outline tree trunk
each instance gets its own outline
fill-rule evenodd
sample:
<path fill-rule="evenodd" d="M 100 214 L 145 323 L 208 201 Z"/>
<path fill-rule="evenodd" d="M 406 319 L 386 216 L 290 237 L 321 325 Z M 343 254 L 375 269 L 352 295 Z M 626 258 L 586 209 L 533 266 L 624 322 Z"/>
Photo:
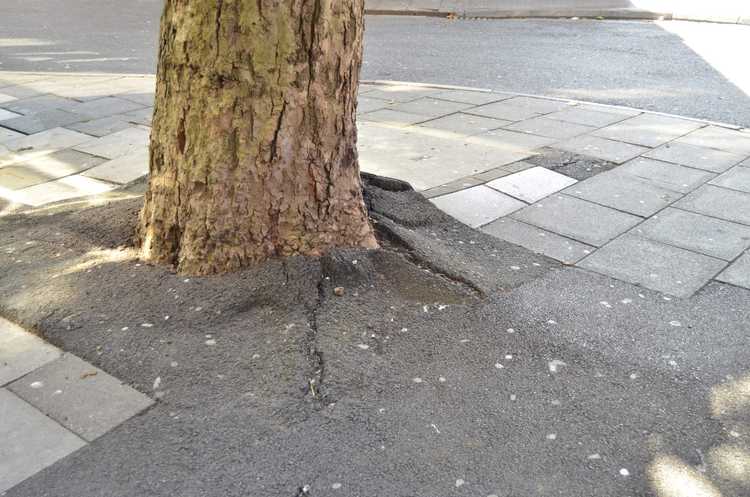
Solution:
<path fill-rule="evenodd" d="M 145 260 L 176 265 L 182 273 L 209 274 L 230 271 L 276 256 L 318 255 L 335 246 L 377 247 L 362 198 L 356 147 L 356 100 L 362 53 L 363 0 L 167 0 L 162 19 L 155 110 L 150 146 L 150 177 L 137 235 Z"/>

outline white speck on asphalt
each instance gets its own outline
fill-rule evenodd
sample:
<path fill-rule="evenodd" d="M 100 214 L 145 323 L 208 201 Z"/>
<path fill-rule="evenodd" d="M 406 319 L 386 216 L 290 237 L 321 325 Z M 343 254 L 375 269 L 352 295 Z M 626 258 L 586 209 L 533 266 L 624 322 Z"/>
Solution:
<path fill-rule="evenodd" d="M 439 382 L 443 383 L 447 381 L 445 377 L 440 376 L 439 378 Z"/>
<path fill-rule="evenodd" d="M 154 327 L 152 323 L 143 323 L 142 322 L 141 327 L 148 328 Z"/>
<path fill-rule="evenodd" d="M 555 433 L 549 433 L 551 434 L 547 434 L 546 437 L 547 440 L 556 440 L 557 436 Z"/>
<path fill-rule="evenodd" d="M 636 373 L 632 373 L 629 375 L 630 379 L 634 380 L 638 378 L 638 374 Z"/>
<path fill-rule="evenodd" d="M 511 394 L 510 396 L 510 400 L 513 401 L 514 401 L 518 398 L 517 397 L 515 394 Z"/>
<path fill-rule="evenodd" d="M 214 339 L 209 339 L 204 342 L 204 343 L 209 346 L 212 346 L 216 344 L 216 340 Z"/>
<path fill-rule="evenodd" d="M 605 301 L 601 301 L 600 304 L 606 308 L 612 308 L 612 306 L 609 302 Z"/>
<path fill-rule="evenodd" d="M 601 456 L 597 453 L 595 453 L 588 456 L 587 459 L 592 460 L 597 460 L 601 459 Z"/>
<path fill-rule="evenodd" d="M 629 298 L 626 298 L 619 301 L 623 304 L 629 304 L 633 302 L 633 300 Z"/>
<path fill-rule="evenodd" d="M 510 354 L 506 354 L 505 357 L 506 360 L 510 360 L 514 357 Z"/>
<path fill-rule="evenodd" d="M 546 322 L 549 324 L 557 324 L 557 322 L 555 320 L 551 319 Z"/>
<path fill-rule="evenodd" d="M 42 388 L 44 385 L 45 384 L 41 381 L 35 381 L 30 384 L 30 386 L 31 388 L 36 389 Z"/>
<path fill-rule="evenodd" d="M 514 266 L 510 266 L 510 269 L 516 271 L 520 270 L 521 268 L 518 266 L 512 265 Z"/>
<path fill-rule="evenodd" d="M 365 344 L 358 344 L 357 347 L 363 350 L 368 350 L 370 348 L 369 345 Z"/>
<path fill-rule="evenodd" d="M 548 366 L 549 371 L 553 373 L 557 373 L 560 368 L 567 365 L 564 361 L 557 359 L 553 359 L 555 360 L 549 361 Z"/>
<path fill-rule="evenodd" d="M 415 383 L 421 383 L 423 382 L 422 378 L 418 377 L 414 377 L 412 381 Z"/>
<path fill-rule="evenodd" d="M 506 330 L 508 334 L 509 332 L 510 334 L 515 333 L 515 332 L 514 328 L 509 328 Z"/>
<path fill-rule="evenodd" d="M 626 477 L 630 475 L 630 473 L 627 468 L 622 468 L 619 470 L 619 474 L 622 476 Z"/>
<path fill-rule="evenodd" d="M 682 325 L 680 321 L 674 320 L 672 322 L 671 320 L 669 324 L 674 327 L 681 327 Z"/>
<path fill-rule="evenodd" d="M 551 401 L 551 405 L 555 406 L 559 406 L 561 405 L 561 401 L 557 400 L 558 399 L 554 399 Z"/>
<path fill-rule="evenodd" d="M 342 484 L 337 482 L 332 484 L 331 488 L 335 490 L 340 489 L 342 486 Z M 356 260 L 355 259 L 354 264 L 356 264 Z"/>
<path fill-rule="evenodd" d="M 124 327 L 123 328 L 122 326 L 121 331 L 126 331 L 130 328 L 126 326 Z"/>
<path fill-rule="evenodd" d="M 495 365 L 494 365 L 496 369 L 502 369 L 505 367 L 500 363 L 495 363 Z"/>
<path fill-rule="evenodd" d="M 170 364 L 171 368 L 172 366 L 173 368 L 178 366 L 178 362 L 176 361 L 172 361 Z"/>
<path fill-rule="evenodd" d="M 465 484 L 465 481 L 462 479 L 457 479 L 455 483 L 456 488 L 458 488 Z"/>
<path fill-rule="evenodd" d="M 157 390 L 160 387 L 161 383 L 161 377 L 157 377 L 154 381 L 153 386 L 153 390 Z"/>
<path fill-rule="evenodd" d="M 434 429 L 437 434 L 440 434 L 441 433 L 437 426 L 434 424 L 429 425 Z"/>

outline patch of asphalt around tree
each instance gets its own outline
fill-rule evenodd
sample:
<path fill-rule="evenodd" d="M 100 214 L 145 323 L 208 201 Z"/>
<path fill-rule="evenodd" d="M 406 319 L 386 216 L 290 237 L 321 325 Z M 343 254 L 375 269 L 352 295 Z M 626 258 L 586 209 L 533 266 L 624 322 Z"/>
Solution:
<path fill-rule="evenodd" d="M 367 178 L 366 198 L 385 248 L 377 251 L 339 250 L 323 258 L 276 260 L 235 274 L 194 279 L 131 260 L 106 262 L 104 254 L 130 243 L 141 199 L 118 200 L 103 206 L 0 218 L 4 239 L 0 253 L 0 312 L 157 399 L 157 405 L 7 492 L 7 496 L 332 496 L 539 495 L 596 496 L 650 495 L 648 468 L 655 461 L 678 461 L 698 469 L 727 495 L 742 495 L 745 483 L 724 479 L 706 463 L 712 450 L 727 444 L 745 446 L 747 412 L 711 412 L 711 392 L 731 374 L 739 380 L 750 357 L 745 342 L 749 291 L 712 283 L 691 300 L 673 299 L 578 269 L 566 267 L 458 224 L 409 189 Z"/>

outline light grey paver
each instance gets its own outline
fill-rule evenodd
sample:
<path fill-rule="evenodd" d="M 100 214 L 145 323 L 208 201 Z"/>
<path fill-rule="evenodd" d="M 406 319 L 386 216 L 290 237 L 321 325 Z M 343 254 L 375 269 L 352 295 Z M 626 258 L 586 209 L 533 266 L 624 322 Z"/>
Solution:
<path fill-rule="evenodd" d="M 727 189 L 711 185 L 705 185 L 703 186 L 674 204 L 674 207 L 715 217 L 726 220 L 748 225 L 750 225 L 750 194 Z"/>
<path fill-rule="evenodd" d="M 432 95 L 432 98 L 434 98 L 477 105 L 481 105 L 485 104 L 510 98 L 513 96 L 489 92 L 458 90 L 448 90 Z"/>
<path fill-rule="evenodd" d="M 88 135 L 62 128 L 55 128 L 27 136 L 20 137 L 6 142 L 5 146 L 12 151 L 19 151 L 28 152 L 32 151 L 50 153 L 53 151 L 70 147 L 80 144 L 91 139 Z"/>
<path fill-rule="evenodd" d="M 468 114 L 460 113 L 454 114 L 442 117 L 422 123 L 418 126 L 426 127 L 448 131 L 468 136 L 478 134 L 497 129 L 505 125 L 510 124 L 510 121 L 506 121 Z"/>
<path fill-rule="evenodd" d="M 488 182 L 487 186 L 528 203 L 533 203 L 576 183 L 576 180 L 542 167 L 534 167 Z"/>
<path fill-rule="evenodd" d="M 643 114 L 593 132 L 596 136 L 643 146 L 653 147 L 661 145 L 672 140 L 704 126 L 703 124 L 692 121 L 671 117 L 649 114 Z"/>
<path fill-rule="evenodd" d="M 27 134 L 32 134 L 37 133 L 54 128 L 69 125 L 87 119 L 86 117 L 63 110 L 57 109 L 50 109 L 36 113 L 2 121 L 2 126 Z"/>
<path fill-rule="evenodd" d="M 680 193 L 658 186 L 627 174 L 622 174 L 616 169 L 587 179 L 565 190 L 565 194 L 640 216 L 646 217 L 652 215 L 682 197 Z"/>
<path fill-rule="evenodd" d="M 0 188 L 10 190 L 18 190 L 49 181 L 53 179 L 44 174 L 29 168 L 20 166 L 7 166 L 0 168 Z"/>
<path fill-rule="evenodd" d="M 526 204 L 485 186 L 481 185 L 443 196 L 431 199 L 432 203 L 445 212 L 462 222 L 472 227 L 478 227 L 517 210 L 525 206 Z"/>
<path fill-rule="evenodd" d="M 92 441 L 154 403 L 151 399 L 90 364 L 71 354 L 65 354 L 58 359 L 47 364 L 9 385 L 8 389 L 64 426 L 88 441 Z"/>
<path fill-rule="evenodd" d="M 506 126 L 505 129 L 529 133 L 542 136 L 559 139 L 567 139 L 593 131 L 597 128 L 593 127 L 550 119 L 546 117 L 537 117 Z"/>
<path fill-rule="evenodd" d="M 582 242 L 589 245 L 601 246 L 639 223 L 641 219 L 637 217 L 573 197 L 557 194 L 519 211 L 511 216 L 515 219 Z"/>
<path fill-rule="evenodd" d="M 150 131 L 148 128 L 136 126 L 99 138 L 77 145 L 74 149 L 94 155 L 111 159 L 130 154 L 148 146 Z"/>
<path fill-rule="evenodd" d="M 629 174 L 659 187 L 683 193 L 688 193 L 704 183 L 715 177 L 714 173 L 656 160 L 644 158 L 638 158 L 624 164 L 617 169 L 618 174 Z"/>
<path fill-rule="evenodd" d="M 503 149 L 510 150 L 532 150 L 551 145 L 558 140 L 551 138 L 538 136 L 530 134 L 499 129 L 470 137 L 466 142 L 485 145 L 489 145 Z"/>
<path fill-rule="evenodd" d="M 551 119 L 577 124 L 595 127 L 597 128 L 610 125 L 628 118 L 629 116 L 613 112 L 608 112 L 601 110 L 593 110 L 577 106 L 565 109 L 561 111 L 548 114 L 544 117 Z"/>
<path fill-rule="evenodd" d="M 750 158 L 748 158 L 748 159 L 744 161 L 739 164 L 738 165 L 738 166 L 743 167 L 750 167 Z"/>
<path fill-rule="evenodd" d="M 39 367 L 60 357 L 61 351 L 7 320 L 0 318 L 0 387 L 18 378 Z"/>
<path fill-rule="evenodd" d="M 2 109 L 0 109 L 0 121 L 1 121 L 22 117 L 22 114 L 20 114 L 6 110 Z"/>
<path fill-rule="evenodd" d="M 626 234 L 613 241 L 578 263 L 578 266 L 654 290 L 681 297 L 688 297 L 698 290 L 726 266 L 726 262 L 704 255 Z"/>
<path fill-rule="evenodd" d="M 593 252 L 595 248 L 542 229 L 517 221 L 508 217 L 503 217 L 483 227 L 482 231 L 496 237 L 552 258 L 567 264 L 573 264 Z"/>
<path fill-rule="evenodd" d="M 0 145 L 3 145 L 9 141 L 26 136 L 22 133 L 5 128 L 0 127 Z"/>
<path fill-rule="evenodd" d="M 101 194 L 114 189 L 116 185 L 80 175 L 73 175 L 61 179 L 40 184 L 19 190 L 14 191 L 11 196 L 13 201 L 33 206 L 40 206 L 49 203 L 85 196 Z"/>
<path fill-rule="evenodd" d="M 0 93 L 0 104 L 2 104 L 16 100 L 17 100 L 17 98 L 13 96 L 2 93 Z"/>
<path fill-rule="evenodd" d="M 750 227 L 674 208 L 668 208 L 635 228 L 633 232 L 643 237 L 697 252 L 717 258 L 729 261 L 734 259 L 750 246 Z"/>
<path fill-rule="evenodd" d="M 66 128 L 85 133 L 92 136 L 99 137 L 105 136 L 132 127 L 132 125 L 122 116 L 111 116 L 103 118 L 97 119 L 70 124 L 65 126 Z"/>
<path fill-rule="evenodd" d="M 147 107 L 153 107 L 155 102 L 155 95 L 153 89 L 151 91 L 133 92 L 118 94 L 119 98 L 121 98 L 135 102 Z"/>
<path fill-rule="evenodd" d="M 361 114 L 357 118 L 361 120 L 379 122 L 385 124 L 400 126 L 408 126 L 428 120 L 428 116 L 398 111 L 387 108 Z"/>
<path fill-rule="evenodd" d="M 685 143 L 698 146 L 717 149 L 736 154 L 750 154 L 750 137 L 745 133 L 715 126 L 708 126 L 691 133 L 677 140 L 680 143 Z"/>
<path fill-rule="evenodd" d="M 143 108 L 142 105 L 123 99 L 115 97 L 105 97 L 82 103 L 70 109 L 71 112 L 87 116 L 91 119 L 95 119 L 138 110 Z"/>
<path fill-rule="evenodd" d="M 392 105 L 392 104 L 386 101 L 379 99 L 369 98 L 365 96 L 360 96 L 357 100 L 357 113 L 360 114 L 370 112 L 377 110 L 386 108 Z"/>
<path fill-rule="evenodd" d="M 717 280 L 750 289 L 750 251 L 740 257 L 716 278 Z"/>
<path fill-rule="evenodd" d="M 368 98 L 373 98 L 380 99 L 392 102 L 408 102 L 420 98 L 437 94 L 445 90 L 440 90 L 415 86 L 402 85 L 392 86 L 384 86 L 380 85 L 375 89 L 367 93 Z"/>
<path fill-rule="evenodd" d="M 725 171 L 742 160 L 743 156 L 737 155 L 722 151 L 678 142 L 674 141 L 666 144 L 656 149 L 647 152 L 643 156 L 650 158 L 683 165 L 713 172 L 720 173 Z"/>
<path fill-rule="evenodd" d="M 592 157 L 616 163 L 623 163 L 647 151 L 647 148 L 589 135 L 578 137 L 556 144 L 554 148 Z"/>
<path fill-rule="evenodd" d="M 0 461 L 0 494 L 48 466 L 85 445 L 85 441 L 64 428 L 6 389 L 0 389 Z"/>
<path fill-rule="evenodd" d="M 106 159 L 81 152 L 71 149 L 64 149 L 50 154 L 35 158 L 27 162 L 18 164 L 19 167 L 23 167 L 35 172 L 43 174 L 48 178 L 55 179 L 78 173 L 86 170 L 103 163 Z"/>
<path fill-rule="evenodd" d="M 507 99 L 502 101 L 487 104 L 470 109 L 469 113 L 473 114 L 497 119 L 501 119 L 511 121 L 519 121 L 535 117 L 541 114 L 530 109 L 509 104 Z"/>
<path fill-rule="evenodd" d="M 397 111 L 426 116 L 432 118 L 468 109 L 475 105 L 436 99 L 428 97 L 424 97 L 410 102 L 395 104 L 391 108 Z"/>
<path fill-rule="evenodd" d="M 549 99 L 523 96 L 516 96 L 505 101 L 507 104 L 531 110 L 539 114 L 543 114 L 561 111 L 562 110 L 571 107 L 573 103 L 565 101 L 561 101 Z"/>
<path fill-rule="evenodd" d="M 750 193 L 750 168 L 742 167 L 735 167 L 715 178 L 708 183 L 718 186 L 743 192 Z"/>
<path fill-rule="evenodd" d="M 70 110 L 80 105 L 77 101 L 54 95 L 42 95 L 29 98 L 19 99 L 1 104 L 2 107 L 13 112 L 26 115 L 37 113 L 53 109 Z"/>
<path fill-rule="evenodd" d="M 515 162 L 501 166 L 501 168 L 511 173 L 514 173 L 526 170 L 531 168 L 536 167 L 533 163 L 525 161 L 526 160 L 520 160 L 522 161 Z"/>
<path fill-rule="evenodd" d="M 126 184 L 148 174 L 149 170 L 149 150 L 145 148 L 143 149 L 117 158 L 103 163 L 83 173 L 85 176 L 110 182 L 121 184 Z"/>

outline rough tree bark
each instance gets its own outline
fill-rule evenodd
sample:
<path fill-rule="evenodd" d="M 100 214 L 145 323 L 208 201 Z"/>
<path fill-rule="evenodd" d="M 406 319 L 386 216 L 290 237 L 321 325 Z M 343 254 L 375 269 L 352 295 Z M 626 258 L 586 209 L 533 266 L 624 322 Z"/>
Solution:
<path fill-rule="evenodd" d="M 363 202 L 356 149 L 356 100 L 362 53 L 363 0 L 167 0 L 162 18 L 154 120 L 150 146 L 150 178 L 136 238 L 145 260 L 176 265 L 180 273 L 211 274 L 235 270 L 275 256 L 317 255 L 334 246 L 377 247 Z"/>

